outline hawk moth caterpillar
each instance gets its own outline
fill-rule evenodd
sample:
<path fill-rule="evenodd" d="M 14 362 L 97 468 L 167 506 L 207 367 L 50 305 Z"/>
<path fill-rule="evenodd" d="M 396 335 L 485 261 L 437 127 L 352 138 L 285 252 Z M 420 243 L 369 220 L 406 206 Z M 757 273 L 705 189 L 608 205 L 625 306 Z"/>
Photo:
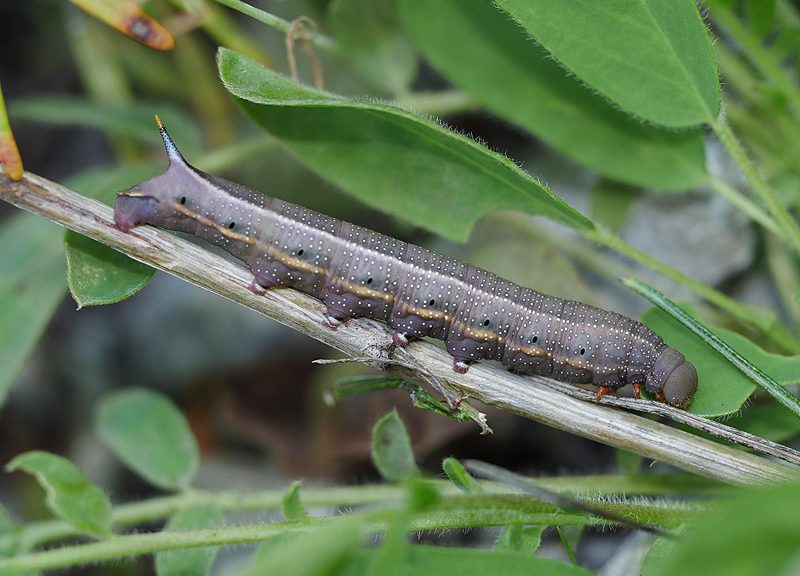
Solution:
<path fill-rule="evenodd" d="M 276 198 L 269 197 L 232 182 L 205 173 L 188 164 L 168 134 L 162 122 L 156 117 L 170 163 L 164 173 L 117 194 L 114 216 L 116 224 L 123 232 L 145 223 L 191 234 L 222 248 L 248 265 L 254 276 L 251 289 L 256 292 L 287 285 L 320 299 L 327 307 L 326 321 L 333 326 L 354 317 L 370 317 L 386 323 L 394 330 L 394 342 L 401 347 L 412 338 L 431 337 L 444 340 L 457 372 L 466 372 L 470 363 L 483 359 L 496 360 L 515 373 L 546 376 L 566 382 L 589 383 L 599 387 L 598 398 L 625 385 L 633 385 L 637 398 L 642 385 L 660 400 L 683 408 L 689 404 L 698 384 L 695 367 L 647 327 L 617 313 L 539 293 L 462 262 Z"/>

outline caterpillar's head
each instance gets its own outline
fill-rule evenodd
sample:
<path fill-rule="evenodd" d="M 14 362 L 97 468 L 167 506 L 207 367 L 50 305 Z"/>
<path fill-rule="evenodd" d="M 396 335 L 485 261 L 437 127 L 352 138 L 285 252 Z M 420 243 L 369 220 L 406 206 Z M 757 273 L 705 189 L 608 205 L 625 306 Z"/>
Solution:
<path fill-rule="evenodd" d="M 141 189 L 141 185 L 137 187 L 119 192 L 115 201 L 114 214 L 114 220 L 118 228 L 125 232 L 139 225 L 150 223 L 156 223 L 160 201 L 157 196 L 147 194 L 147 192 Z"/>
<path fill-rule="evenodd" d="M 117 193 L 114 209 L 114 219 L 117 227 L 126 232 L 134 227 L 144 224 L 167 225 L 170 219 L 175 217 L 173 204 L 176 198 L 182 198 L 181 188 L 192 183 L 187 177 L 191 170 L 167 132 L 160 118 L 156 115 L 156 120 L 163 139 L 170 163 L 166 172 L 130 188 Z"/>
<path fill-rule="evenodd" d="M 697 388 L 698 377 L 695 367 L 677 350 L 667 347 L 661 352 L 656 361 L 652 371 L 648 374 L 645 386 L 647 390 L 658 395 L 671 405 L 686 408 L 690 403 Z"/>

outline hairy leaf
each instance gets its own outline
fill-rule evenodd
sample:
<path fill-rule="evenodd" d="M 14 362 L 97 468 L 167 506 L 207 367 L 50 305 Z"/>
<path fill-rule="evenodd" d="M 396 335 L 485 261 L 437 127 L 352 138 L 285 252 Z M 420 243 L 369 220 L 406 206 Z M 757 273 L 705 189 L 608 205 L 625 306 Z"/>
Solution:
<path fill-rule="evenodd" d="M 473 224 L 484 213 L 502 210 L 519 210 L 542 215 L 573 228 L 592 229 L 591 222 L 506 158 L 461 135 L 397 107 L 377 103 L 343 98 L 297 84 L 242 55 L 222 48 L 218 56 L 218 67 L 225 86 L 255 120 L 279 139 L 305 163 L 325 177 L 368 204 L 460 242 L 466 239 Z"/>
<path fill-rule="evenodd" d="M 401 17 L 412 37 L 438 70 L 450 80 L 495 114 L 523 127 L 563 154 L 583 165 L 611 178 L 650 188 L 669 190 L 687 189 L 701 184 L 706 178 L 703 138 L 700 130 L 678 132 L 646 125 L 615 108 L 565 71 L 506 14 L 485 0 L 400 0 Z"/>
<path fill-rule="evenodd" d="M 720 87 L 707 30 L 693 0 L 575 0 L 568 2 L 554 2 L 550 0 L 497 0 L 497 4 L 517 20 L 543 47 L 576 76 L 627 112 L 653 123 L 673 127 L 687 127 L 711 122 L 719 115 L 721 100 Z"/>

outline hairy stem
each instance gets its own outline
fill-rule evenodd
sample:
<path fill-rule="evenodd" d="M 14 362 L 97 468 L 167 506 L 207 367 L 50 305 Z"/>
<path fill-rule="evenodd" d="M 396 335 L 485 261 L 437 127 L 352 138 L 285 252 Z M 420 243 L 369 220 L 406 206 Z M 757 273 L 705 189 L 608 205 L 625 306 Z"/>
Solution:
<path fill-rule="evenodd" d="M 311 530 L 336 524 L 355 524 L 366 534 L 384 531 L 395 509 L 385 508 L 365 513 L 355 513 L 342 517 L 330 516 L 309 518 L 305 520 L 176 532 L 171 531 L 116 536 L 104 541 L 65 546 L 0 560 L 0 574 L 56 569 L 77 565 L 101 562 L 169 550 L 257 542 L 277 534 Z M 442 499 L 435 507 L 412 517 L 409 531 L 459 529 L 506 525 L 511 522 L 552 525 L 606 525 L 614 523 L 582 514 L 562 511 L 556 506 L 525 495 L 508 493 L 510 489 L 504 494 L 478 494 L 450 496 Z M 699 505 L 688 506 L 684 503 L 671 503 L 640 501 L 608 501 L 600 499 L 583 499 L 599 509 L 607 510 L 621 518 L 669 528 L 673 528 L 704 512 L 705 508 Z"/>
<path fill-rule="evenodd" d="M 236 491 L 211 492 L 207 491 L 189 491 L 180 495 L 158 497 L 113 507 L 112 526 L 117 530 L 162 520 L 177 512 L 201 504 L 214 506 L 224 512 L 243 511 L 263 511 L 280 509 L 286 491 L 282 489 L 244 493 Z M 696 495 L 719 489 L 721 485 L 695 476 L 683 475 L 649 475 L 602 475 L 528 478 L 531 484 L 554 492 L 579 494 L 585 497 L 612 497 L 637 495 L 666 496 L 671 494 Z M 305 506 L 339 508 L 400 502 L 406 494 L 406 489 L 399 485 L 380 484 L 322 488 L 302 487 L 302 500 Z M 75 536 L 77 532 L 73 526 L 61 520 L 50 520 L 25 524 L 15 535 L 23 549 L 31 549 Z M 485 494 L 506 494 L 517 491 L 510 487 L 492 482 L 479 482 L 480 487 Z M 442 496 L 454 496 L 462 494 L 450 481 L 430 480 Z"/>

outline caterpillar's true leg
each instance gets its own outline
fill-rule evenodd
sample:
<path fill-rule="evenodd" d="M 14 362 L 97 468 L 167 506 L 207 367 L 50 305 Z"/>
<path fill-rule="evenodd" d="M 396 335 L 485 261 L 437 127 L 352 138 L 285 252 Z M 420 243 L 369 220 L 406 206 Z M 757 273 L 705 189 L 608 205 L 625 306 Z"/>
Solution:
<path fill-rule="evenodd" d="M 607 386 L 599 386 L 597 394 L 595 398 L 595 402 L 600 402 L 601 399 L 612 390 Z"/>
<path fill-rule="evenodd" d="M 641 395 L 641 393 L 642 383 L 634 383 L 633 386 L 634 396 L 636 399 L 640 399 Z"/>

